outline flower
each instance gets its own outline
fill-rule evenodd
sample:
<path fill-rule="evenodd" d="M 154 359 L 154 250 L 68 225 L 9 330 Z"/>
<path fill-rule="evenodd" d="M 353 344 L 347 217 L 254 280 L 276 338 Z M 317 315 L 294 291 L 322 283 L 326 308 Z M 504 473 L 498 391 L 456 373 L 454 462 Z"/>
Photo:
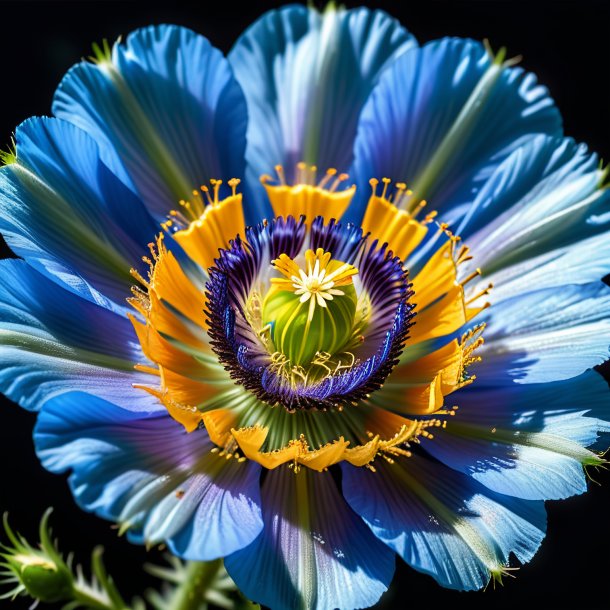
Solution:
<path fill-rule="evenodd" d="M 96 48 L 94 61 L 77 64 L 61 82 L 52 105 L 55 118 L 29 119 L 16 130 L 16 149 L 0 172 L 0 231 L 22 260 L 2 261 L 4 283 L 0 288 L 0 389 L 27 408 L 39 411 L 34 441 L 44 465 L 54 472 L 71 471 L 70 483 L 79 505 L 115 522 L 136 542 L 165 542 L 174 554 L 197 561 L 225 557 L 226 568 L 246 596 L 274 608 L 360 608 L 374 604 L 391 580 L 396 554 L 446 587 L 475 590 L 511 571 L 510 554 L 524 564 L 535 554 L 545 534 L 544 502 L 586 491 L 584 467 L 604 464 L 597 435 L 608 431 L 608 383 L 592 368 L 608 357 L 608 287 L 600 279 L 608 272 L 607 191 L 597 157 L 562 135 L 560 116 L 545 88 L 505 56 L 471 40 L 445 39 L 420 46 L 402 26 L 381 11 L 288 7 L 265 14 L 239 39 L 227 60 L 194 32 L 169 25 L 133 32 L 124 43 Z"/>

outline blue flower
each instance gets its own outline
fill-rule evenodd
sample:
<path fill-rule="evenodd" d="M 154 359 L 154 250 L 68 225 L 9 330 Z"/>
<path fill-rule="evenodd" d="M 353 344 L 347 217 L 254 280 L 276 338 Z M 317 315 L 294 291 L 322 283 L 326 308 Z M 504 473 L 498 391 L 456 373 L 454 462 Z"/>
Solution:
<path fill-rule="evenodd" d="M 420 46 L 401 25 L 381 11 L 287 7 L 265 14 L 241 36 L 227 59 L 196 33 L 173 25 L 144 28 L 72 68 L 60 83 L 53 102 L 53 118 L 30 118 L 15 130 L 16 150 L 0 170 L 0 231 L 20 259 L 0 261 L 0 391 L 38 415 L 34 441 L 43 464 L 53 472 L 71 471 L 69 482 L 78 505 L 120 525 L 133 542 L 164 543 L 178 556 L 202 561 L 224 556 L 226 568 L 247 597 L 274 608 L 361 608 L 375 604 L 392 579 L 396 553 L 416 569 L 453 589 L 476 590 L 511 571 L 510 554 L 523 564 L 532 558 L 546 534 L 545 500 L 565 498 L 586 491 L 585 468 L 603 464 L 600 435 L 610 431 L 608 383 L 593 368 L 608 358 L 610 288 L 600 280 L 610 271 L 609 196 L 596 155 L 562 135 L 560 112 L 536 78 L 475 40 L 445 39 Z"/>

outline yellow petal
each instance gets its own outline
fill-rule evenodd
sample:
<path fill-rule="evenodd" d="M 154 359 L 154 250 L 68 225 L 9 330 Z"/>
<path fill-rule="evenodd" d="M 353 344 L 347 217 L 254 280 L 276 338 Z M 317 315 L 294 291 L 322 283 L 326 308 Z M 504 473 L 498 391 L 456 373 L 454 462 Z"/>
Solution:
<path fill-rule="evenodd" d="M 386 199 L 376 196 L 372 196 L 369 201 L 361 227 L 365 233 L 370 232 L 372 240 L 377 239 L 380 244 L 387 243 L 393 254 L 404 261 L 421 242 L 427 233 L 427 226 L 413 219 L 409 213 L 396 207 Z"/>
<path fill-rule="evenodd" d="M 266 191 L 276 217 L 285 217 L 292 216 L 298 219 L 304 214 L 310 223 L 316 216 L 322 216 L 327 220 L 334 219 L 338 220 L 342 217 L 349 205 L 355 193 L 356 186 L 340 191 L 331 191 L 315 186 L 300 184 L 295 186 L 281 185 L 272 185 L 264 183 Z"/>
<path fill-rule="evenodd" d="M 212 266 L 219 255 L 219 249 L 228 247 L 229 241 L 240 235 L 243 239 L 245 232 L 245 224 L 241 194 L 236 194 L 216 203 L 207 205 L 203 214 L 199 219 L 195 221 L 186 229 L 173 233 L 173 237 L 182 247 L 187 254 L 205 270 Z"/>

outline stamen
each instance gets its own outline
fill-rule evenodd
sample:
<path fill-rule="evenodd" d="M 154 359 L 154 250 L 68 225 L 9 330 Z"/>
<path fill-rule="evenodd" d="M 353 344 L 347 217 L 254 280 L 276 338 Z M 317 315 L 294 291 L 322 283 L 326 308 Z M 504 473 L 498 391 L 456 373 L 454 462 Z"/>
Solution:
<path fill-rule="evenodd" d="M 464 286 L 471 281 L 482 274 L 481 270 L 482 269 L 478 268 L 470 274 L 465 278 L 459 282 L 461 286 Z"/>
<path fill-rule="evenodd" d="M 236 197 L 236 190 L 238 185 L 240 184 L 241 180 L 236 178 L 232 178 L 228 183 L 232 190 L 232 195 Z"/>
<path fill-rule="evenodd" d="M 219 201 L 219 191 L 222 184 L 222 180 L 220 180 L 210 179 L 210 182 L 213 188 L 214 197 L 213 198 L 213 203 L 218 205 Z"/>
<path fill-rule="evenodd" d="M 372 197 L 376 197 L 377 185 L 378 187 L 379 181 L 375 178 L 371 178 L 369 181 L 369 183 L 372 189 Z"/>
<path fill-rule="evenodd" d="M 220 189 L 223 183 L 222 180 L 209 179 L 213 190 L 211 195 L 209 186 L 201 185 L 198 190 L 193 188 L 191 200 L 180 199 L 178 203 L 181 209 L 175 210 L 171 210 L 168 215 L 168 220 L 160 224 L 163 230 L 169 234 L 174 234 L 180 231 L 188 229 L 194 221 L 200 220 L 209 206 L 217 205 L 221 203 L 220 196 Z M 228 183 L 231 188 L 233 197 L 237 196 L 237 188 L 241 181 L 236 178 L 232 178 Z"/>
<path fill-rule="evenodd" d="M 386 199 L 386 196 L 388 188 L 391 183 L 391 179 L 386 177 L 382 178 L 382 180 L 384 185 L 381 197 L 382 199 Z"/>
<path fill-rule="evenodd" d="M 337 170 L 334 168 L 329 168 L 326 172 L 325 176 L 322 178 L 318 184 L 318 188 L 322 189 L 326 188 L 326 186 L 331 179 L 333 177 L 337 174 Z"/>
<path fill-rule="evenodd" d="M 411 213 L 412 220 L 413 219 L 415 219 L 418 215 L 421 210 L 427 205 L 427 201 L 422 199 L 419 203 Z M 412 191 L 407 191 L 408 195 Z"/>
<path fill-rule="evenodd" d="M 394 184 L 396 190 L 391 197 L 391 201 L 397 208 L 401 208 L 403 201 L 405 197 L 405 193 L 407 189 L 406 183 L 402 182 Z"/>
<path fill-rule="evenodd" d="M 309 168 L 310 170 L 309 179 L 311 180 L 307 183 L 314 187 L 316 185 L 317 171 L 317 166 L 313 165 Z"/>
<path fill-rule="evenodd" d="M 489 283 L 487 287 L 469 298 L 469 299 L 465 301 L 465 305 L 469 305 L 485 295 L 488 295 L 493 288 L 493 283 Z M 489 303 L 484 306 L 489 306 Z"/>
<path fill-rule="evenodd" d="M 432 223 L 438 214 L 439 213 L 435 210 L 434 210 L 429 213 L 426 216 L 422 222 L 423 225 L 426 225 Z"/>
<path fill-rule="evenodd" d="M 277 174 L 278 178 L 278 180 L 282 186 L 286 186 L 287 182 L 286 184 L 285 176 L 282 165 L 276 165 L 275 168 L 274 168 Z"/>
<path fill-rule="evenodd" d="M 130 271 L 130 275 L 135 278 L 138 282 L 144 286 L 144 287 L 149 288 L 149 283 L 135 268 L 131 268 Z"/>
<path fill-rule="evenodd" d="M 331 192 L 335 192 L 341 183 L 346 181 L 349 177 L 349 175 L 345 173 L 341 173 L 336 177 L 331 186 L 328 190 Z"/>
<path fill-rule="evenodd" d="M 394 188 L 392 190 L 392 182 L 390 178 L 384 177 L 382 180 L 384 186 L 381 195 L 377 195 L 377 186 L 380 182 L 374 178 L 369 180 L 372 190 L 372 197 L 378 197 L 392 204 L 397 208 L 406 211 L 413 220 L 427 204 L 427 200 L 417 200 L 413 199 L 413 191 L 407 187 L 406 182 L 398 182 L 394 184 Z"/>
<path fill-rule="evenodd" d="M 206 198 L 208 206 L 209 205 L 213 205 L 213 201 L 210 195 L 208 187 L 204 185 L 200 187 Z"/>
<path fill-rule="evenodd" d="M 462 264 L 467 261 L 472 260 L 473 258 L 470 254 L 469 256 L 470 249 L 467 245 L 462 245 L 461 249 L 460 249 L 456 258 L 456 264 L 458 265 Z"/>
<path fill-rule="evenodd" d="M 296 180 L 297 184 L 307 184 L 307 177 L 306 173 L 307 167 L 304 162 L 299 162 L 296 166 L 297 171 L 296 174 Z"/>
<path fill-rule="evenodd" d="M 193 200 L 189 202 L 189 206 L 196 218 L 200 216 L 203 212 L 205 208 L 205 205 L 202 197 L 200 191 L 196 190 L 192 191 L 193 196 Z"/>

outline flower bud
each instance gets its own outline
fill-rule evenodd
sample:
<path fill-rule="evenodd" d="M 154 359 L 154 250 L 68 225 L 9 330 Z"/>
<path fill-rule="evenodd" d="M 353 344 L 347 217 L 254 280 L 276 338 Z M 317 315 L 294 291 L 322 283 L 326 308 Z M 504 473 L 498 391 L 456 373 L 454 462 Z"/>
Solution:
<path fill-rule="evenodd" d="M 42 553 L 39 554 L 35 552 L 28 554 L 17 554 L 6 558 L 8 564 L 23 586 L 28 595 L 43 602 L 51 603 L 71 599 L 73 583 L 71 573 L 63 566 L 56 563 Z"/>
<path fill-rule="evenodd" d="M 3 522 L 5 533 L 11 543 L 1 545 L 2 566 L 6 569 L 4 583 L 14 585 L 14 589 L 0 599 L 21 594 L 27 595 L 42 602 L 51 603 L 73 599 L 74 581 L 74 576 L 53 543 L 48 526 L 48 520 L 51 512 L 49 508 L 42 518 L 39 529 L 40 537 L 39 547 L 35 548 L 21 535 L 13 531 L 9 525 L 7 513 L 4 517 Z"/>

